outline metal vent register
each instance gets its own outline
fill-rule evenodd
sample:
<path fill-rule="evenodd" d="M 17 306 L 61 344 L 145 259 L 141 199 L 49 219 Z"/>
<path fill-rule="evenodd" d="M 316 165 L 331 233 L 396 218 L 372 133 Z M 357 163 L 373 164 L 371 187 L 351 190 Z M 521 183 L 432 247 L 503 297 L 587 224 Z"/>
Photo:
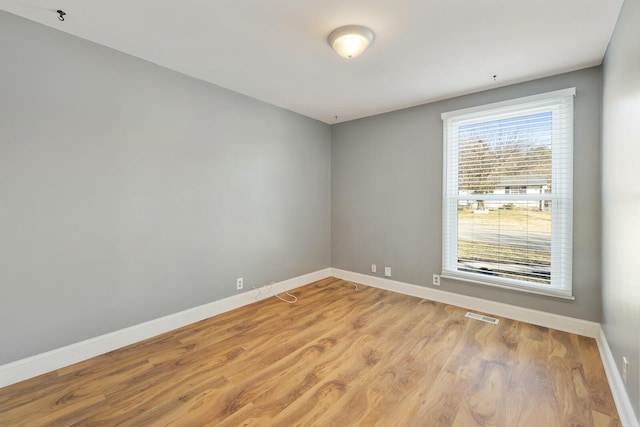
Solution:
<path fill-rule="evenodd" d="M 479 320 L 485 322 L 494 324 L 498 324 L 499 320 L 495 318 L 490 317 L 478 314 L 477 313 L 467 312 L 464 316 L 472 319 Z"/>

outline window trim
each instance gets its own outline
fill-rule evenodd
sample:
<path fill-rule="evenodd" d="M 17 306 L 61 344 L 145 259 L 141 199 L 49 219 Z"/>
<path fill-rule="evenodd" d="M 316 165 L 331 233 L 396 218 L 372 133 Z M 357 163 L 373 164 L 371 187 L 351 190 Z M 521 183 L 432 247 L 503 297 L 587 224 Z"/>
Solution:
<path fill-rule="evenodd" d="M 562 210 L 556 215 L 566 215 L 569 219 L 567 227 L 563 229 L 559 228 L 558 221 L 552 221 L 552 257 L 553 253 L 554 242 L 561 247 L 565 245 L 569 247 L 561 255 L 568 255 L 569 259 L 564 258 L 564 263 L 568 262 L 567 271 L 568 282 L 563 287 L 546 285 L 499 277 L 484 276 L 478 273 L 459 271 L 457 265 L 457 255 L 452 265 L 451 252 L 452 246 L 458 247 L 450 242 L 452 238 L 457 240 L 458 221 L 451 221 L 447 216 L 454 207 L 457 213 L 458 194 L 454 196 L 448 195 L 448 174 L 457 175 L 456 170 L 448 171 L 448 153 L 451 149 L 448 138 L 449 119 L 478 120 L 493 120 L 497 117 L 486 117 L 492 110 L 505 109 L 522 106 L 524 109 L 528 103 L 564 98 L 575 97 L 576 93 L 575 87 L 561 90 L 534 95 L 442 113 L 441 117 L 443 121 L 443 191 L 442 195 L 443 207 L 442 276 L 444 278 L 480 284 L 500 288 L 573 300 L 572 271 L 572 258 L 573 254 L 572 243 L 572 204 L 573 194 L 572 171 L 569 175 L 568 183 L 563 185 L 571 190 L 568 197 L 563 197 L 557 194 L 546 194 L 543 198 L 552 202 L 552 216 L 558 208 L 558 202 L 563 204 Z M 509 195 L 522 200 L 540 199 L 540 194 Z M 473 196 L 486 200 L 498 199 L 504 195 L 486 194 Z M 573 150 L 573 125 L 568 130 L 570 141 L 570 149 Z M 552 278 L 557 268 L 557 263 L 552 262 L 551 269 Z M 555 178 L 557 165 L 555 160 L 552 164 L 553 175 Z M 572 115 L 575 108 L 572 102 L 571 107 Z M 571 155 L 571 169 L 574 161 Z M 507 116 L 514 113 L 504 112 Z M 552 122 L 552 127 L 558 126 Z M 554 132 L 554 138 L 559 133 Z"/>

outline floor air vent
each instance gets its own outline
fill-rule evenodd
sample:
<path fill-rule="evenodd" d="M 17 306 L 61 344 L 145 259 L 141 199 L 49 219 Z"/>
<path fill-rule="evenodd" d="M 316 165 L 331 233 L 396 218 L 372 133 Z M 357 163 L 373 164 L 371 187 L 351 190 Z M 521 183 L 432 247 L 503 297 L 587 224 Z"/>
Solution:
<path fill-rule="evenodd" d="M 465 316 L 466 317 L 473 319 L 478 320 L 485 322 L 494 324 L 498 324 L 499 320 L 498 319 L 482 315 L 470 312 L 467 312 Z"/>

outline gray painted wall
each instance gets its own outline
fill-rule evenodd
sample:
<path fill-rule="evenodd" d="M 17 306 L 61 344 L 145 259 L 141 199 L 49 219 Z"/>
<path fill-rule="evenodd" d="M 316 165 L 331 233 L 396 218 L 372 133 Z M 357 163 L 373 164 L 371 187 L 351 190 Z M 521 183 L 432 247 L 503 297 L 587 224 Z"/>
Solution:
<path fill-rule="evenodd" d="M 639 421 L 640 417 L 640 198 L 640 0 L 625 0 L 616 29 L 605 57 L 604 74 L 602 159 L 603 181 L 602 203 L 603 219 L 603 327 L 616 362 L 621 371 L 622 357 L 626 356 L 630 362 L 629 379 L 627 390 Z"/>
<path fill-rule="evenodd" d="M 432 274 L 441 272 L 443 140 L 440 113 L 569 87 L 576 87 L 575 114 L 574 262 L 573 279 L 575 302 L 443 279 L 440 289 L 453 292 L 599 322 L 601 317 L 600 260 L 600 133 L 602 74 L 600 66 L 588 69 L 442 101 L 332 126 L 332 266 L 361 273 L 382 276 L 384 266 L 392 266 L 392 279 L 424 286 L 431 286 Z M 372 262 L 378 265 L 378 274 L 369 272 Z"/>
<path fill-rule="evenodd" d="M 329 126 L 0 11 L 0 342 L 0 365 L 15 360 L 232 295 L 236 277 L 245 277 L 245 289 L 330 267 L 330 130 Z"/>

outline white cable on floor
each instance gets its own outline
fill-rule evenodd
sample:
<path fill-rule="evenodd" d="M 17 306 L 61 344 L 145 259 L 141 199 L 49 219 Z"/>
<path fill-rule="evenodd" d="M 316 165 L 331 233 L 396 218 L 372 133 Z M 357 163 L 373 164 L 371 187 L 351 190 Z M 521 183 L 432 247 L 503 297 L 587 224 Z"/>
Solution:
<path fill-rule="evenodd" d="M 271 293 L 273 285 L 277 284 L 281 286 L 284 291 L 274 295 L 282 301 L 287 303 L 292 304 L 298 301 L 298 298 L 294 295 L 290 294 L 282 284 L 272 282 L 268 285 L 265 285 L 259 288 L 255 288 L 258 292 L 255 297 L 255 300 L 258 300 L 263 294 L 263 290 L 267 289 L 264 293 L 267 297 Z M 281 297 L 279 294 L 281 294 L 284 293 L 293 300 L 288 300 Z"/>
<path fill-rule="evenodd" d="M 265 285 L 259 288 L 252 287 L 259 292 L 255 295 L 255 300 L 258 300 L 263 294 L 263 290 L 267 289 L 265 293 L 268 296 L 271 292 L 273 285 L 279 285 L 283 291 L 275 295 L 278 299 L 284 302 L 290 304 L 295 304 L 298 300 L 297 296 L 290 294 L 282 284 L 274 282 L 272 282 L 268 285 Z M 359 293 L 359 289 L 357 284 L 347 280 L 343 279 L 342 280 L 352 285 L 355 291 Z M 285 299 L 279 295 L 284 293 L 293 300 L 289 300 Z"/>
<path fill-rule="evenodd" d="M 268 286 L 268 290 L 267 287 L 267 285 L 265 285 L 257 289 L 254 285 L 253 289 L 258 291 L 258 292 L 255 297 L 255 300 L 259 300 L 263 293 L 263 289 L 267 289 L 266 294 L 268 297 L 268 293 L 269 295 L 271 289 L 271 285 Z"/>
<path fill-rule="evenodd" d="M 298 299 L 295 295 L 291 295 L 284 287 L 283 285 L 279 284 L 282 287 L 285 294 L 293 299 L 292 301 L 281 298 L 279 294 L 275 294 L 276 297 L 282 301 L 288 303 L 288 304 L 292 304 L 298 301 Z M 271 285 L 275 284 L 276 283 L 271 283 Z"/>
<path fill-rule="evenodd" d="M 343 279 L 342 280 L 350 284 L 354 287 L 355 291 L 358 292 L 359 290 L 359 289 L 357 285 L 357 284 L 347 280 Z"/>

